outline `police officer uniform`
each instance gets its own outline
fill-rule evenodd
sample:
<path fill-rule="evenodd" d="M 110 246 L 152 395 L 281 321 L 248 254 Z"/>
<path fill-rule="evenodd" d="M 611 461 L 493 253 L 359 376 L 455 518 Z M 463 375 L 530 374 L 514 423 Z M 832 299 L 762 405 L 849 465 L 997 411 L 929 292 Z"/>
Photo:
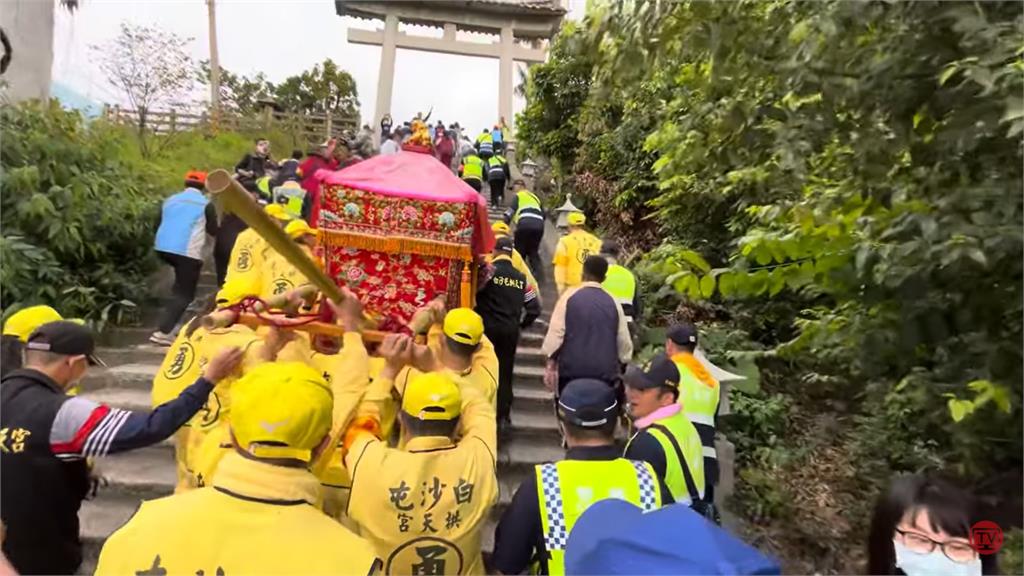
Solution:
<path fill-rule="evenodd" d="M 537 195 L 524 188 L 517 191 L 510 207 L 505 214 L 505 220 L 515 225 L 514 238 L 515 244 L 520 252 L 527 260 L 531 269 L 538 279 L 543 279 L 539 250 L 544 232 L 544 211 L 541 201 Z M 522 184 L 522 180 L 517 180 L 515 184 Z"/>
<path fill-rule="evenodd" d="M 476 148 L 479 155 L 483 160 L 487 160 L 493 155 L 494 151 L 493 135 L 490 130 L 485 129 L 478 137 L 476 143 Z"/>
<path fill-rule="evenodd" d="M 604 240 L 601 245 L 601 254 L 609 261 L 609 267 L 605 279 L 602 283 L 602 287 L 610 293 L 621 306 L 626 317 L 631 334 L 635 334 L 635 320 L 639 318 L 640 312 L 640 293 L 635 275 L 628 269 L 618 264 L 617 260 L 620 250 L 617 242 L 613 240 Z"/>
<path fill-rule="evenodd" d="M 718 479 L 718 465 L 715 444 L 716 423 L 721 393 L 719 383 L 707 370 L 703 364 L 689 352 L 680 352 L 670 356 L 680 372 L 680 395 L 679 402 L 686 416 L 694 425 L 701 439 L 703 449 L 706 480 L 705 501 L 713 502 L 713 488 Z M 681 324 L 671 327 L 667 334 L 668 339 L 678 345 L 696 347 L 698 339 L 696 328 L 689 324 Z"/>
<path fill-rule="evenodd" d="M 483 319 L 485 333 L 494 346 L 499 364 L 499 378 L 497 400 L 497 414 L 499 426 L 509 423 L 513 398 L 512 381 L 516 350 L 521 328 L 526 328 L 539 316 L 541 311 L 536 295 L 536 289 L 528 284 L 525 275 L 516 269 L 512 262 L 513 240 L 507 237 L 497 239 L 490 278 L 483 282 L 476 299 L 476 311 Z"/>
<path fill-rule="evenodd" d="M 682 407 L 676 402 L 635 421 L 638 431 L 628 442 L 625 452 L 625 458 L 647 462 L 664 481 L 676 502 L 686 502 L 698 509 L 704 495 L 705 481 L 702 446 L 697 430 L 682 411 Z M 680 373 L 675 364 L 662 353 L 653 359 L 646 370 L 632 365 L 626 372 L 624 380 L 627 387 L 642 390 L 664 387 L 679 389 Z"/>
<path fill-rule="evenodd" d="M 459 173 L 463 180 L 477 192 L 481 192 L 484 172 L 484 162 L 477 154 L 470 153 L 463 156 L 461 164 L 459 168 Z"/>
<path fill-rule="evenodd" d="M 536 465 L 534 474 L 522 482 L 496 528 L 494 550 L 491 557 L 491 568 L 505 574 L 519 574 L 529 566 L 534 574 L 564 574 L 564 553 L 569 534 L 580 515 L 593 503 L 608 498 L 621 498 L 649 511 L 673 502 L 670 493 L 648 464 L 624 459 L 610 436 L 608 445 L 569 448 L 564 461 Z M 561 420 L 582 428 L 600 428 L 618 417 L 620 406 L 612 389 L 603 382 L 594 380 L 575 380 L 567 385 L 558 400 L 558 412 Z"/>
<path fill-rule="evenodd" d="M 487 160 L 487 175 L 491 199 L 491 205 L 496 208 L 504 204 L 504 196 L 506 183 L 510 177 L 510 173 L 507 160 L 500 154 L 496 154 Z"/>

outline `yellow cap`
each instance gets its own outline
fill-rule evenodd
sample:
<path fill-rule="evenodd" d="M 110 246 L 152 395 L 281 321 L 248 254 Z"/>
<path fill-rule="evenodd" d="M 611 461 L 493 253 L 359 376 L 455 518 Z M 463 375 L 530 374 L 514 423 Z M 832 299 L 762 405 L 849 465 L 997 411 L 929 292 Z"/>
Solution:
<path fill-rule="evenodd" d="M 217 308 L 224 308 L 232 306 L 239 303 L 247 297 L 256 295 L 259 291 L 250 283 L 234 279 L 232 281 L 226 282 L 216 294 L 216 302 Z"/>
<path fill-rule="evenodd" d="M 301 219 L 296 219 L 289 222 L 285 227 L 285 232 L 291 239 L 296 240 L 307 235 L 315 235 L 315 231 L 311 228 L 305 220 Z"/>
<path fill-rule="evenodd" d="M 42 325 L 51 322 L 63 320 L 62 316 L 52 307 L 44 305 L 38 305 L 22 309 L 10 316 L 3 326 L 2 335 L 15 336 L 23 342 L 27 342 L 29 335 Z"/>
<path fill-rule="evenodd" d="M 508 224 L 502 221 L 497 221 L 492 224 L 492 231 L 497 234 L 506 235 L 510 234 L 510 228 Z"/>
<path fill-rule="evenodd" d="M 401 410 L 408 415 L 421 420 L 450 420 L 459 416 L 461 409 L 461 394 L 457 385 L 446 374 L 439 372 L 423 373 L 411 379 L 406 386 L 402 398 Z"/>
<path fill-rule="evenodd" d="M 473 346 L 478 345 L 485 330 L 481 316 L 469 308 L 455 308 L 448 312 L 444 318 L 443 329 L 444 334 L 456 342 Z"/>
<path fill-rule="evenodd" d="M 277 220 L 286 221 L 291 221 L 291 217 L 282 204 L 271 203 L 266 206 L 264 210 L 269 215 Z"/>
<path fill-rule="evenodd" d="M 258 458 L 284 458 L 310 462 L 313 451 L 328 434 L 332 424 L 333 396 L 330 388 L 319 372 L 303 362 L 271 362 L 258 365 L 233 384 L 231 390 L 232 405 L 231 426 L 233 437 L 241 449 Z"/>
<path fill-rule="evenodd" d="M 581 212 L 572 212 L 567 215 L 567 223 L 574 226 L 583 225 L 586 221 L 585 215 Z"/>

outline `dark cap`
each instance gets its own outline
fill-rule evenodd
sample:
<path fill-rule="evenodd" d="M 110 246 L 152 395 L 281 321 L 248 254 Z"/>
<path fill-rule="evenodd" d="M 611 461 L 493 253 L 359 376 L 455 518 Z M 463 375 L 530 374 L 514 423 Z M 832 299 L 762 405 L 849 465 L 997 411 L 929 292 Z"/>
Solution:
<path fill-rule="evenodd" d="M 511 237 L 503 236 L 496 239 L 495 246 L 496 251 L 504 252 L 510 254 L 514 251 L 514 241 Z"/>
<path fill-rule="evenodd" d="M 70 356 L 85 355 L 91 365 L 106 366 L 94 353 L 95 349 L 95 341 L 91 329 L 84 325 L 70 321 L 57 321 L 45 324 L 36 329 L 29 337 L 26 346 L 26 350 L 35 350 Z"/>
<path fill-rule="evenodd" d="M 520 184 L 524 186 L 526 185 L 525 180 L 521 178 L 516 178 L 512 183 L 513 185 Z"/>
<path fill-rule="evenodd" d="M 635 365 L 629 366 L 624 377 L 625 384 L 629 387 L 642 390 L 661 387 L 679 388 L 680 374 L 676 365 L 664 354 L 659 354 L 649 362 L 645 369 Z"/>
<path fill-rule="evenodd" d="M 620 248 L 619 244 L 614 240 L 608 239 L 602 241 L 600 252 L 601 254 L 605 254 L 613 256 L 618 256 L 620 253 Z"/>
<path fill-rule="evenodd" d="M 602 381 L 594 379 L 577 379 L 569 382 L 562 391 L 558 400 L 558 409 L 559 417 L 564 421 L 582 428 L 600 428 L 618 416 L 619 406 L 613 387 Z"/>
<path fill-rule="evenodd" d="M 673 342 L 678 345 L 689 345 L 696 346 L 698 341 L 698 334 L 696 328 L 691 324 L 685 322 L 674 325 L 667 331 L 667 337 Z"/>

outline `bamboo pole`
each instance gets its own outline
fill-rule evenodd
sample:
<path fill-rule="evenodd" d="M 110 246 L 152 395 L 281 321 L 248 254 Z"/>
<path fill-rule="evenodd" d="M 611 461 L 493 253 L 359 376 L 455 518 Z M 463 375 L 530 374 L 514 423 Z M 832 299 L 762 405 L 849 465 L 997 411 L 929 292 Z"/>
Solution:
<path fill-rule="evenodd" d="M 287 236 L 282 228 L 272 221 L 270 216 L 256 203 L 244 188 L 223 169 L 212 171 L 208 176 L 206 184 L 212 196 L 223 212 L 230 212 L 236 214 L 260 235 L 264 240 L 329 298 L 337 303 L 344 299 L 343 293 L 302 249 Z"/>

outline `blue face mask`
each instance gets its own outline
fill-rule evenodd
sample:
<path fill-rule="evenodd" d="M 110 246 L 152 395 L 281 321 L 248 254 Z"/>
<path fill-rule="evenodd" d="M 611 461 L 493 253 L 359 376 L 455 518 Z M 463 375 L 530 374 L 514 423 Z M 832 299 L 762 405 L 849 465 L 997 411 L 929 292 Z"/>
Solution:
<path fill-rule="evenodd" d="M 935 575 L 948 576 L 978 576 L 982 574 L 980 558 L 975 558 L 971 561 L 966 563 L 955 562 L 947 557 L 938 546 L 932 552 L 924 554 L 913 551 L 894 540 L 895 564 L 908 576 L 931 576 Z"/>

